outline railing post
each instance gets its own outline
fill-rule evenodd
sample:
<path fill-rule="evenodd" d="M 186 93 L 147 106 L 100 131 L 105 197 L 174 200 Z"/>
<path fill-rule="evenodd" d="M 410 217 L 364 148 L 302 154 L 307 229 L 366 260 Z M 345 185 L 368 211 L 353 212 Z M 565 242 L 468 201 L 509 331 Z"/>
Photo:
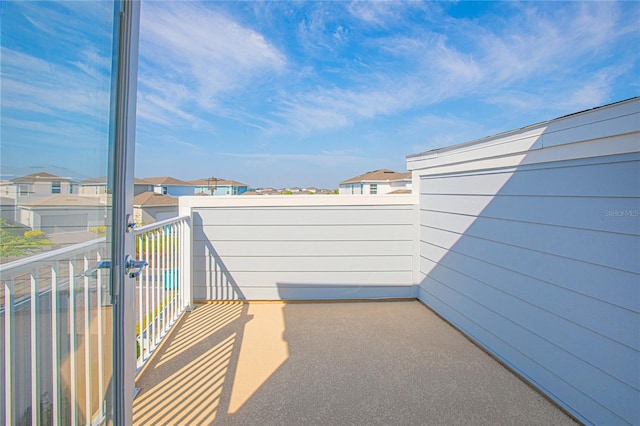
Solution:
<path fill-rule="evenodd" d="M 193 306 L 193 302 L 192 259 L 193 236 L 192 223 L 192 218 L 189 214 L 189 219 L 185 221 L 185 231 L 181 243 L 182 244 L 181 251 L 183 258 L 184 267 L 181 273 L 181 281 L 184 293 L 184 301 L 187 309 L 191 310 Z"/>
<path fill-rule="evenodd" d="M 40 371 L 38 359 L 39 352 L 38 319 L 39 309 L 38 284 L 38 269 L 33 269 L 30 274 L 30 328 L 31 334 L 30 338 L 31 348 L 31 352 L 30 356 L 31 366 L 30 372 L 31 376 L 31 414 L 32 424 L 36 425 L 40 424 L 40 388 L 39 371 Z"/>
<path fill-rule="evenodd" d="M 15 303 L 14 286 L 14 281 L 12 276 L 4 282 L 5 320 L 4 318 L 5 335 L 5 352 L 4 356 L 5 366 L 5 425 L 14 425 L 13 406 L 12 396 L 13 388 L 13 349 L 15 342 L 13 328 Z"/>
<path fill-rule="evenodd" d="M 60 304 L 59 297 L 59 261 L 55 261 L 51 267 L 51 312 L 52 366 L 52 420 L 53 424 L 57 424 L 61 423 L 60 388 L 60 352 L 59 331 L 61 322 L 59 316 L 59 308 Z"/>

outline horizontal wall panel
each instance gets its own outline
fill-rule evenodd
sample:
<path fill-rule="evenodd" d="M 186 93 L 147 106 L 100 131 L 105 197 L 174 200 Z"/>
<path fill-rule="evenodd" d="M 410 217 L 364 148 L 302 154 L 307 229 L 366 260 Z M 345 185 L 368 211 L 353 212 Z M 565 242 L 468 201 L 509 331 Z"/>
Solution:
<path fill-rule="evenodd" d="M 576 126 L 555 128 L 551 130 L 546 131 L 542 137 L 542 145 L 546 147 L 601 138 L 606 138 L 611 136 L 611 128 L 615 129 L 616 133 L 622 134 L 636 131 L 640 117 L 637 111 L 629 111 L 629 114 L 613 117 L 607 117 L 597 121 L 585 122 Z"/>
<path fill-rule="evenodd" d="M 382 256 L 387 255 L 392 256 L 405 255 L 412 252 L 413 241 L 337 241 L 333 240 L 323 241 L 226 241 L 215 241 L 215 250 L 223 254 L 227 257 L 280 256 L 285 257 L 308 256 Z M 194 244 L 194 252 L 205 254 L 207 245 L 213 249 L 213 244 L 207 241 L 199 241 Z"/>
<path fill-rule="evenodd" d="M 327 199 L 327 206 L 316 203 L 317 198 L 292 199 L 275 199 L 275 206 L 242 205 L 248 201 L 239 198 L 237 206 L 230 199 L 215 207 L 193 207 L 193 278 L 195 298 L 216 299 L 321 299 L 379 297 L 415 297 L 414 269 L 417 265 L 415 224 L 416 204 L 396 202 L 400 199 L 389 199 L 380 205 L 380 199 L 371 199 L 368 206 L 363 198 L 353 199 L 345 196 L 343 206 L 339 197 Z"/>
<path fill-rule="evenodd" d="M 430 291 L 428 285 L 424 285 L 419 288 L 418 297 L 433 309 L 466 334 L 493 353 L 499 355 L 501 360 L 557 402 L 564 408 L 573 413 L 584 423 L 608 425 L 626 424 L 625 420 L 577 388 L 554 374 L 550 369 L 545 356 L 536 358 L 536 353 L 523 352 L 516 342 L 506 340 L 502 337 L 509 334 L 497 327 L 489 329 L 485 325 L 471 320 L 466 314 L 471 311 L 482 310 L 483 316 L 495 318 L 498 323 L 505 320 L 489 311 L 485 311 L 469 302 L 456 299 L 444 301 Z M 544 342 L 540 342 L 541 347 L 545 347 Z"/>
<path fill-rule="evenodd" d="M 205 271 L 212 262 L 218 262 L 218 268 L 232 272 L 263 271 L 296 272 L 314 272 L 331 271 L 335 272 L 362 271 L 412 271 L 412 256 L 408 253 L 403 256 L 392 256 L 388 255 L 374 256 L 317 256 L 295 257 L 269 256 L 253 256 L 233 257 L 225 256 L 221 259 L 217 259 L 213 256 L 193 256 L 193 269 Z"/>
<path fill-rule="evenodd" d="M 470 277 L 441 266 L 429 274 L 429 279 L 436 280 L 441 286 L 446 286 L 503 316 L 530 332 L 579 358 L 632 387 L 640 390 L 640 364 L 637 364 L 637 342 L 633 342 L 634 348 L 616 341 L 603 334 L 594 332 L 583 324 L 567 320 L 565 315 L 551 312 L 548 306 L 541 307 L 533 301 L 520 298 L 480 281 L 485 276 Z M 638 326 L 629 324 L 628 328 L 635 328 L 636 339 L 639 332 Z M 607 321 L 607 317 L 601 318 L 602 321 Z"/>
<path fill-rule="evenodd" d="M 226 225 L 257 226 L 332 225 L 384 225 L 405 224 L 411 221 L 411 216 L 413 212 L 413 206 L 400 207 L 392 206 L 348 207 L 282 207 L 260 208 L 233 208 L 229 207 L 205 209 L 198 209 L 197 214 L 203 224 L 215 224 L 222 223 Z M 255 217 L 259 217 L 258 222 Z"/>
<path fill-rule="evenodd" d="M 283 285 L 278 287 L 262 287 L 244 286 L 242 295 L 232 290 L 215 294 L 205 287 L 194 287 L 194 298 L 202 300 L 325 300 L 356 299 L 373 299 L 406 298 L 416 297 L 412 286 L 370 286 L 348 285 L 331 287 L 323 286 L 289 286 Z"/>
<path fill-rule="evenodd" d="M 453 197 L 448 195 L 429 195 L 424 196 L 421 223 L 429 223 L 429 219 L 424 217 L 425 211 L 444 212 L 466 215 L 480 215 L 490 218 L 537 223 L 551 225 L 619 233 L 626 233 L 640 236 L 640 200 L 636 198 L 568 197 L 526 196 L 502 196 L 470 195 Z"/>
<path fill-rule="evenodd" d="M 244 226 L 238 225 L 228 226 L 222 224 L 206 225 L 194 230 L 194 241 L 258 241 L 262 240 L 277 241 L 332 241 L 355 240 L 362 241 L 373 240 L 380 241 L 385 240 L 392 241 L 413 240 L 413 228 L 412 224 L 402 225 L 388 225 L 384 226 L 372 225 L 346 225 L 324 226 L 306 226 L 302 225 L 284 226 Z"/>
<path fill-rule="evenodd" d="M 420 275 L 418 297 L 587 424 L 640 424 L 640 227 L 640 97 L 445 150 L 425 153 L 423 157 L 411 157 L 413 172 L 420 180 Z M 537 130 L 540 135 L 532 149 L 525 153 L 517 140 Z M 476 159 L 467 154 L 475 150 Z"/>
<path fill-rule="evenodd" d="M 463 296 L 459 293 L 433 279 L 428 278 L 425 287 L 429 294 L 449 304 L 455 304 L 464 312 L 474 312 L 473 316 L 467 316 L 467 321 L 474 322 L 478 325 L 496 335 L 532 359 L 545 363 L 553 372 L 554 378 L 565 382 L 599 405 L 614 408 L 619 418 L 615 424 L 619 424 L 623 418 L 625 422 L 633 423 L 637 416 L 637 390 L 596 368 L 561 348 L 551 344 L 545 339 L 531 332 L 512 321 L 507 317 L 501 315 L 490 309 L 484 304 Z"/>
<path fill-rule="evenodd" d="M 430 243 L 422 242 L 420 246 L 421 260 L 426 259 L 449 266 L 454 265 L 458 261 L 468 261 L 464 258 L 476 260 L 508 271 L 512 271 L 523 277 L 528 277 L 538 282 L 546 284 L 574 294 L 581 295 L 599 304 L 604 313 L 609 309 L 620 308 L 634 316 L 640 313 L 640 279 L 639 275 L 582 262 L 572 261 L 555 256 L 522 249 L 501 250 L 503 245 L 470 238 L 459 241 L 453 250 L 448 250 Z M 421 272 L 427 273 L 434 268 L 434 264 L 421 263 Z M 511 286 L 511 280 L 504 283 L 507 287 Z M 628 297 L 620 297 L 621 293 Z"/>
<path fill-rule="evenodd" d="M 421 194 L 484 195 L 570 196 L 613 197 L 640 197 L 640 189 L 632 176 L 640 176 L 640 163 L 635 158 L 637 154 L 628 154 L 620 158 L 616 157 L 618 162 L 591 164 L 584 166 L 563 167 L 557 164 L 543 168 L 527 168 L 523 171 L 482 171 L 461 175 L 438 176 L 422 177 L 420 187 Z"/>
<path fill-rule="evenodd" d="M 352 271 L 344 272 L 324 271 L 299 272 L 274 271 L 266 272 L 262 271 L 240 272 L 229 273 L 223 270 L 213 270 L 204 271 L 194 271 L 194 286 L 209 285 L 217 285 L 216 278 L 227 280 L 236 284 L 241 287 L 246 286 L 277 286 L 281 285 L 318 286 L 326 285 L 328 287 L 339 285 L 411 285 L 412 272 L 402 271 Z"/>
<path fill-rule="evenodd" d="M 436 229 L 447 229 L 447 232 L 493 241 L 568 258 L 616 268 L 635 273 L 640 273 L 640 263 L 637 255 L 640 251 L 640 240 L 637 236 L 542 225 L 479 217 L 475 219 L 471 217 L 437 212 L 426 212 L 425 216 L 428 221 L 429 227 Z M 619 249 L 625 246 L 625 250 Z"/>

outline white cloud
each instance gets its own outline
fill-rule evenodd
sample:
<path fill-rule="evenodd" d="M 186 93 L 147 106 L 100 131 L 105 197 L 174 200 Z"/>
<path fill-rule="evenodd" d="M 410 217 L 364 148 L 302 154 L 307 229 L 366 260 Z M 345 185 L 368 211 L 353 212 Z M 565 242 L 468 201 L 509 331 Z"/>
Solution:
<path fill-rule="evenodd" d="M 293 129 L 304 136 L 319 130 L 336 129 L 350 126 L 358 121 L 392 115 L 458 98 L 476 97 L 478 104 L 485 102 L 513 106 L 526 110 L 545 108 L 560 111 L 587 104 L 598 105 L 608 98 L 615 77 L 611 72 L 597 73 L 593 80 L 584 68 L 593 66 L 594 59 L 606 51 L 619 36 L 630 29 L 621 24 L 617 6 L 609 3 L 547 4 L 527 3 L 510 5 L 510 15 L 494 25 L 488 26 L 476 21 L 447 17 L 443 26 L 446 32 L 439 28 L 409 26 L 409 32 L 370 40 L 379 50 L 377 54 L 366 59 L 369 72 L 351 76 L 351 86 L 318 85 L 314 88 L 287 93 L 276 104 L 279 110 L 274 114 L 283 121 L 275 131 Z M 349 11 L 360 19 L 375 24 L 390 23 L 402 9 L 386 2 L 354 2 L 349 7 Z M 567 102 L 545 103 L 541 99 L 547 98 L 556 99 L 559 93 L 569 94 Z M 526 102 L 520 97 L 512 98 L 514 93 L 520 93 L 531 100 Z"/>
<path fill-rule="evenodd" d="M 237 23 L 202 3 L 170 2 L 143 2 L 141 15 L 140 108 L 142 118 L 160 122 L 180 122 L 195 120 L 195 110 L 212 112 L 220 109 L 220 96 L 244 89 L 265 73 L 282 70 L 286 65 L 286 58 L 260 34 Z"/>
<path fill-rule="evenodd" d="M 93 117 L 95 113 L 102 117 L 108 113 L 110 82 L 110 78 L 98 70 L 89 63 L 81 67 L 53 62 L 9 49 L 2 46 L 2 84 L 3 106 L 6 112 L 13 110 L 17 115 L 19 111 L 30 116 L 34 112 L 43 113 L 65 120 L 74 121 L 79 118 L 68 117 L 69 113 L 80 114 L 86 117 Z M 87 90 L 88 86 L 96 90 Z"/>
<path fill-rule="evenodd" d="M 371 160 L 371 157 L 356 155 L 353 151 L 337 150 L 335 151 L 322 151 L 310 154 L 292 153 L 280 153 L 276 154 L 268 153 L 218 153 L 218 155 L 242 159 L 255 165 L 259 164 L 264 165 L 291 161 L 312 164 L 316 166 L 327 168 L 335 167 L 341 165 L 355 163 L 359 163 L 365 160 Z"/>

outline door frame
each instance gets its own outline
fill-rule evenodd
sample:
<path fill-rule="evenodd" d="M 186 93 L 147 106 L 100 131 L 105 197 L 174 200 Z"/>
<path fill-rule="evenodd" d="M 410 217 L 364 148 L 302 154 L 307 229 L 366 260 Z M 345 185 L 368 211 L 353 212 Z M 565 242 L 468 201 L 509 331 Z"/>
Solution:
<path fill-rule="evenodd" d="M 135 387 L 136 354 L 135 327 L 135 280 L 128 277 L 124 258 L 128 254 L 135 259 L 135 246 L 133 236 L 129 231 L 129 222 L 133 215 L 133 198 L 135 163 L 135 139 L 140 7 L 140 0 L 120 0 L 118 51 L 118 66 L 115 108 L 115 136 L 112 205 L 112 300 L 114 304 L 114 356 L 113 375 L 114 423 L 119 426 L 132 424 L 133 415 L 132 410 Z"/>

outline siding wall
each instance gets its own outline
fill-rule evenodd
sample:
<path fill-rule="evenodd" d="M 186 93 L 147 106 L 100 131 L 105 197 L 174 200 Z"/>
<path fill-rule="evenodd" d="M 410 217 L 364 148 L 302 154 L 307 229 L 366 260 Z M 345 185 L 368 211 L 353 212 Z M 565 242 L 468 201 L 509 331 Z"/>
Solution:
<path fill-rule="evenodd" d="M 640 103 L 637 99 L 448 150 L 408 158 L 409 166 L 420 185 L 420 275 L 419 298 L 534 384 L 584 422 L 598 424 L 640 424 Z"/>
<path fill-rule="evenodd" d="M 309 196 L 281 196 L 241 198 L 231 197 L 191 197 L 181 198 L 182 215 L 186 204 L 193 203 L 189 208 L 193 219 L 193 279 L 195 299 L 328 299 L 415 297 L 417 262 L 416 201 L 413 197 L 393 196 L 358 197 L 313 195 Z"/>

